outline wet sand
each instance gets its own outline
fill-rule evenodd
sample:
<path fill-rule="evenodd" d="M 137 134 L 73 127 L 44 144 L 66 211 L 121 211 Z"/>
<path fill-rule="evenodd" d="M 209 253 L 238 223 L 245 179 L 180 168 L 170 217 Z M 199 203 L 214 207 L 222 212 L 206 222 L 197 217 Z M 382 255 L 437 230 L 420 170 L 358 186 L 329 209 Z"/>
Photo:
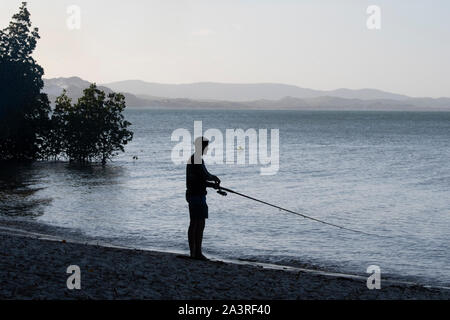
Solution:
<path fill-rule="evenodd" d="M 450 299 L 450 291 L 443 289 L 430 289 L 415 285 L 382 283 L 382 290 L 367 290 L 365 279 L 356 279 L 299 271 L 276 270 L 264 268 L 260 266 L 220 262 L 219 261 L 205 262 L 180 258 L 176 254 L 105 247 L 96 245 L 44 240 L 37 237 L 1 232 L 0 239 L 2 245 L 0 249 L 0 299 L 148 299 L 155 300 L 216 299 L 290 299 Z M 66 280 L 70 276 L 66 272 L 69 265 L 79 265 L 81 272 L 81 290 L 67 290 Z"/>

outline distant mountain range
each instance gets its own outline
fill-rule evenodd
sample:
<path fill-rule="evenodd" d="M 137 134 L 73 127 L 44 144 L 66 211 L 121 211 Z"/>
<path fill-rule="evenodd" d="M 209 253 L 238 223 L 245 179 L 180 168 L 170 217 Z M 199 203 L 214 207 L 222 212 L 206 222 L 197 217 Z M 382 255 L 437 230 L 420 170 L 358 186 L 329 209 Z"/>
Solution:
<path fill-rule="evenodd" d="M 281 84 L 238 84 L 204 83 L 184 84 L 178 85 L 149 83 L 138 80 L 131 80 L 98 85 L 101 89 L 108 93 L 115 91 L 123 93 L 126 98 L 127 106 L 132 107 L 217 109 L 309 109 L 332 110 L 450 110 L 450 98 L 415 98 L 374 89 L 362 89 L 358 90 L 342 89 L 330 91 L 322 91 Z M 83 90 L 88 87 L 91 83 L 78 77 L 58 78 L 44 80 L 45 85 L 44 90 L 52 101 L 66 89 L 69 97 L 75 100 L 81 97 Z"/>
<path fill-rule="evenodd" d="M 372 89 L 353 90 L 345 89 L 340 89 L 332 91 L 323 91 L 308 89 L 290 85 L 265 83 L 259 84 L 233 84 L 211 83 L 200 83 L 175 85 L 152 83 L 136 80 L 124 81 L 109 83 L 103 85 L 117 91 L 128 92 L 137 95 L 148 95 L 171 98 L 184 98 L 198 100 L 217 100 L 236 101 L 243 102 L 257 100 L 279 100 L 287 97 L 298 98 L 302 99 L 329 96 L 348 99 L 358 99 L 365 100 L 382 99 L 403 100 L 409 97 Z"/>
<path fill-rule="evenodd" d="M 81 97 L 83 93 L 83 90 L 89 87 L 91 83 L 82 79 L 78 77 L 71 77 L 69 78 L 62 78 L 44 79 L 44 92 L 48 95 L 51 102 L 54 102 L 57 96 L 58 96 L 62 93 L 64 89 L 67 91 L 67 95 L 74 101 Z M 142 99 L 132 94 L 124 93 L 126 99 L 127 105 L 132 106 L 146 106 L 147 104 L 146 99 Z M 102 90 L 106 93 L 110 93 L 114 91 L 104 86 L 99 85 L 98 88 Z"/>

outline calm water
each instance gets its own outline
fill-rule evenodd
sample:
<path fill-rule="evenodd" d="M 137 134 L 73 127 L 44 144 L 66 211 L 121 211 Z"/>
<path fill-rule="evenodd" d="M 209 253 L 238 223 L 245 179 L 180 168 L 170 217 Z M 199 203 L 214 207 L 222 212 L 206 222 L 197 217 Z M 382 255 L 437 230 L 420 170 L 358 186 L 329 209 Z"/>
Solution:
<path fill-rule="evenodd" d="M 127 110 L 126 115 L 133 124 L 135 138 L 126 151 L 107 167 L 76 168 L 63 164 L 42 163 L 16 170 L 3 168 L 0 180 L 2 185 L 0 209 L 3 216 L 9 219 L 31 219 L 50 226 L 68 228 L 84 235 L 108 240 L 112 243 L 135 247 L 187 251 L 186 230 L 189 218 L 184 198 L 185 186 L 185 167 L 172 164 L 170 156 L 175 143 L 170 140 L 172 131 L 178 128 L 193 130 L 194 120 L 202 120 L 204 129 L 213 128 L 280 128 L 280 172 L 273 176 L 260 176 L 260 166 L 215 165 L 208 167 L 211 172 L 221 177 L 224 186 L 330 222 L 385 236 L 372 237 L 332 228 L 231 195 L 226 199 L 210 191 L 208 198 L 210 216 L 205 237 L 205 253 L 219 257 L 251 259 L 363 274 L 369 265 L 379 265 L 383 273 L 431 284 L 450 285 L 450 113 L 257 111 L 177 111 Z"/>

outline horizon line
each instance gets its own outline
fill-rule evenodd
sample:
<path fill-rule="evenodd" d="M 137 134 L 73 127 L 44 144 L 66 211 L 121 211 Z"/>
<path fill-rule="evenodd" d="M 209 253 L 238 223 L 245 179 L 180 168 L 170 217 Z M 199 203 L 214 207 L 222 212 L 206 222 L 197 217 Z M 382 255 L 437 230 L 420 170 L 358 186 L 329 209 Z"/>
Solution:
<path fill-rule="evenodd" d="M 367 90 L 373 90 L 385 93 L 403 96 L 407 98 L 430 99 L 450 99 L 450 97 L 444 96 L 412 96 L 407 94 L 399 93 L 377 88 L 354 88 L 342 87 L 334 89 L 325 90 L 321 89 L 315 89 L 308 87 L 303 87 L 299 85 L 292 84 L 279 82 L 232 82 L 210 81 L 198 81 L 194 82 L 174 83 L 160 82 L 148 81 L 140 79 L 130 79 L 113 81 L 103 82 L 99 82 L 87 80 L 79 76 L 61 76 L 57 77 L 43 77 L 44 80 L 63 79 L 75 78 L 102 86 L 115 83 L 136 81 L 137 82 L 142 82 L 148 84 L 179 86 L 185 85 L 206 84 L 236 85 L 278 85 L 294 87 L 301 89 L 316 91 L 327 93 L 342 90 L 358 91 Z"/>

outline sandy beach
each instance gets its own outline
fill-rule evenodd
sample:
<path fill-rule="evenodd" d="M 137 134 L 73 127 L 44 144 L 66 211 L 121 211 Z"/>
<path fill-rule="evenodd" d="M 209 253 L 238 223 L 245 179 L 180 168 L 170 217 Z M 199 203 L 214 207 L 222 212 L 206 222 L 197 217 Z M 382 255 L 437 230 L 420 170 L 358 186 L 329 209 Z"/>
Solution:
<path fill-rule="evenodd" d="M 259 299 L 440 299 L 450 299 L 450 291 L 443 289 L 430 289 L 415 285 L 392 283 L 383 283 L 381 290 L 367 290 L 365 279 L 354 279 L 337 276 L 290 270 L 276 270 L 259 266 L 216 261 L 204 262 L 180 258 L 177 254 L 116 248 L 87 244 L 73 243 L 63 240 L 45 240 L 40 237 L 2 231 L 0 235 L 1 246 L 0 253 L 0 299 L 119 299 L 123 300 L 136 299 L 164 300 Z M 70 274 L 66 273 L 69 265 L 78 265 L 81 271 L 81 290 L 67 290 L 66 282 Z"/>

